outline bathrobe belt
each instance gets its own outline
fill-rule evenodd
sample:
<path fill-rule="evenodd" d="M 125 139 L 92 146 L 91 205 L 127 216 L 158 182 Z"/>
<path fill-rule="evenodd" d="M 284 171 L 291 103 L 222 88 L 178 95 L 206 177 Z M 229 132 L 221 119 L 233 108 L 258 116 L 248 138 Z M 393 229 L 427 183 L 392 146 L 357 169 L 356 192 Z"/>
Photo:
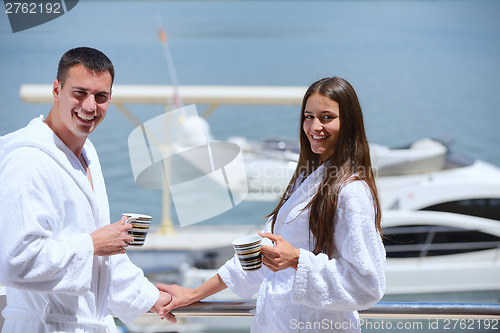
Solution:
<path fill-rule="evenodd" d="M 81 316 L 50 313 L 50 305 L 46 305 L 43 311 L 36 311 L 24 308 L 16 308 L 8 307 L 1 312 L 5 320 L 22 320 L 41 321 L 44 325 L 53 323 L 56 324 L 65 324 L 82 325 L 97 328 L 104 328 L 108 333 L 110 327 L 115 327 L 114 318 L 110 315 L 105 316 L 102 320 L 83 318 Z"/>

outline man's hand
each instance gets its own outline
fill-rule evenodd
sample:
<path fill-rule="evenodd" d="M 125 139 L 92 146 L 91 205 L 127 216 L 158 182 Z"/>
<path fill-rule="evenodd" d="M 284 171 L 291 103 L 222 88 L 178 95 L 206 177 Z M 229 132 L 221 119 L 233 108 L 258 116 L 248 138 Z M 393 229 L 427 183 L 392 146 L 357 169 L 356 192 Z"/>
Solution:
<path fill-rule="evenodd" d="M 155 286 L 160 290 L 169 293 L 172 297 L 172 301 L 158 312 L 162 319 L 165 317 L 174 324 L 176 321 L 175 317 L 169 312 L 176 308 L 183 307 L 199 301 L 207 297 L 227 288 L 226 285 L 217 273 L 213 277 L 206 281 L 200 286 L 194 289 L 187 288 L 176 285 L 167 285 L 159 283 Z"/>
<path fill-rule="evenodd" d="M 133 242 L 133 237 L 126 232 L 131 229 L 133 225 L 125 223 L 127 217 L 123 217 L 121 220 L 113 224 L 107 225 L 94 231 L 91 235 L 94 246 L 94 254 L 100 256 L 106 256 L 124 253 L 126 252 L 125 248 L 131 243 Z"/>
<path fill-rule="evenodd" d="M 173 298 L 169 293 L 160 290 L 160 294 L 158 299 L 154 306 L 149 310 L 153 312 L 160 314 L 160 310 L 161 310 L 167 306 L 172 302 Z M 175 317 L 171 314 L 167 312 L 168 313 L 162 314 L 161 313 L 162 319 L 165 317 L 170 321 L 174 322 L 176 321 Z"/>
<path fill-rule="evenodd" d="M 281 236 L 268 233 L 259 233 L 260 236 L 269 239 L 276 245 L 272 246 L 262 245 L 261 250 L 263 258 L 262 259 L 262 263 L 272 271 L 274 272 L 278 271 L 283 270 L 290 267 L 297 269 L 300 251 L 294 247 Z"/>

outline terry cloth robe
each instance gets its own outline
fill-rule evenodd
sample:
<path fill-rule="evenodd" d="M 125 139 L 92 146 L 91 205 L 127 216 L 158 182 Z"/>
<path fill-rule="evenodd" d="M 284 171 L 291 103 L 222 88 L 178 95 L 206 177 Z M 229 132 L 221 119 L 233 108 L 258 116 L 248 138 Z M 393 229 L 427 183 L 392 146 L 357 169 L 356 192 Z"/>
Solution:
<path fill-rule="evenodd" d="M 130 321 L 148 311 L 158 299 L 159 291 L 144 276 L 142 271 L 131 262 L 125 254 L 103 257 L 93 255 L 93 243 L 90 233 L 110 223 L 108 200 L 105 185 L 96 151 L 90 141 L 86 141 L 82 152 L 90 168 L 94 190 L 90 185 L 84 169 L 76 157 L 39 117 L 33 120 L 24 128 L 0 138 L 0 227 L 0 282 L 6 286 L 7 305 L 2 314 L 5 320 L 2 332 L 117 332 L 112 313 L 124 321 Z"/>
<path fill-rule="evenodd" d="M 340 193 L 335 219 L 334 241 L 335 247 L 332 260 L 325 254 L 316 255 L 312 253 L 314 246 L 313 237 L 309 230 L 309 210 L 303 210 L 316 192 L 321 181 L 324 168 L 322 165 L 300 184 L 279 211 L 273 233 L 281 236 L 300 251 L 297 270 L 290 268 L 276 272 L 263 267 L 256 271 L 244 272 L 235 256 L 219 269 L 218 274 L 227 286 L 241 298 L 249 298 L 258 291 L 256 310 L 251 332 L 360 332 L 361 325 L 357 311 L 368 308 L 380 300 L 385 292 L 385 250 L 380 236 L 375 227 L 375 218 L 372 198 L 367 184 L 363 181 L 354 181 L 344 186 Z M 271 220 L 266 225 L 264 232 L 271 232 Z"/>

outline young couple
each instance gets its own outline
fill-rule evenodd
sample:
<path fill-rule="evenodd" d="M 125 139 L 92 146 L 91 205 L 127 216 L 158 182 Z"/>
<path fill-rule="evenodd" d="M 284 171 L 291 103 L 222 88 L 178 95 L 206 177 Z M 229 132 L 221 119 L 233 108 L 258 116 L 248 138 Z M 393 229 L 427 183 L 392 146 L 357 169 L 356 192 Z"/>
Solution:
<path fill-rule="evenodd" d="M 288 332 L 294 320 L 312 322 L 326 319 L 338 322 L 349 322 L 358 320 L 357 310 L 370 307 L 382 297 L 385 287 L 384 269 L 385 253 L 380 234 L 380 209 L 359 102 L 351 84 L 338 77 L 325 78 L 312 84 L 304 96 L 300 120 L 300 156 L 295 174 L 261 234 L 273 241 L 274 246 L 262 246 L 263 267 L 256 271 L 243 271 L 236 256 L 222 266 L 214 277 L 195 289 L 159 284 L 155 287 L 126 256 L 125 249 L 133 239 L 125 232 L 132 227 L 122 220 L 110 225 L 108 198 L 97 154 L 88 136 L 104 119 L 111 98 L 114 70 L 111 62 L 101 51 L 86 47 L 69 50 L 61 59 L 53 89 L 54 103 L 47 117 L 34 119 L 24 128 L 0 138 L 0 222 L 3 231 L 0 235 L 0 282 L 7 287 L 7 306 L 1 314 L 6 318 L 2 332 L 117 332 L 111 313 L 128 322 L 150 310 L 174 322 L 171 310 L 201 300 L 228 287 L 244 299 L 258 293 L 257 308 L 251 332 Z"/>

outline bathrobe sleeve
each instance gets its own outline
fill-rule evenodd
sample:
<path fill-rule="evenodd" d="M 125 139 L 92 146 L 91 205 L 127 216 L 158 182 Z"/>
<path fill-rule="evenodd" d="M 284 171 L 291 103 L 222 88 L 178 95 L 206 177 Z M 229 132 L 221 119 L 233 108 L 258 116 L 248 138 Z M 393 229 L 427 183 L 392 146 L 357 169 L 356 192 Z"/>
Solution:
<path fill-rule="evenodd" d="M 70 194 L 62 192 L 51 192 L 50 189 L 63 188 L 57 173 L 60 169 L 55 161 L 36 148 L 19 148 L 7 155 L 2 162 L 1 174 L 2 184 L 0 191 L 0 224 L 2 228 L 0 235 L 0 283 L 20 289 L 75 295 L 81 295 L 90 289 L 93 263 L 93 243 L 90 234 L 77 231 L 77 227 L 63 237 L 54 238 L 54 234 L 61 230 L 60 221 L 64 218 L 60 216 L 65 205 L 70 204 L 64 199 Z"/>
<path fill-rule="evenodd" d="M 315 255 L 311 252 L 304 249 L 300 249 L 298 268 L 295 274 L 293 289 L 293 302 L 315 308 L 320 308 L 335 311 L 354 311 L 368 308 L 380 300 L 385 292 L 385 250 L 380 236 L 374 225 L 374 210 L 370 193 L 366 184 L 361 181 L 355 181 L 345 186 L 340 192 L 335 226 L 334 237 L 336 252 L 333 259 L 324 254 Z"/>
<path fill-rule="evenodd" d="M 236 254 L 231 258 L 217 271 L 220 277 L 230 290 L 243 299 L 249 299 L 258 292 L 261 285 L 266 275 L 271 271 L 266 267 L 263 264 L 260 269 L 253 271 L 244 271 L 241 266 Z M 268 221 L 263 231 L 264 233 L 271 232 L 271 223 Z"/>
<path fill-rule="evenodd" d="M 127 255 L 123 254 L 111 256 L 111 283 L 108 304 L 109 312 L 117 316 L 124 322 L 128 322 L 132 321 L 143 314 L 149 311 L 154 305 L 158 299 L 159 295 L 159 290 L 144 276 L 143 271 L 131 262 Z"/>

